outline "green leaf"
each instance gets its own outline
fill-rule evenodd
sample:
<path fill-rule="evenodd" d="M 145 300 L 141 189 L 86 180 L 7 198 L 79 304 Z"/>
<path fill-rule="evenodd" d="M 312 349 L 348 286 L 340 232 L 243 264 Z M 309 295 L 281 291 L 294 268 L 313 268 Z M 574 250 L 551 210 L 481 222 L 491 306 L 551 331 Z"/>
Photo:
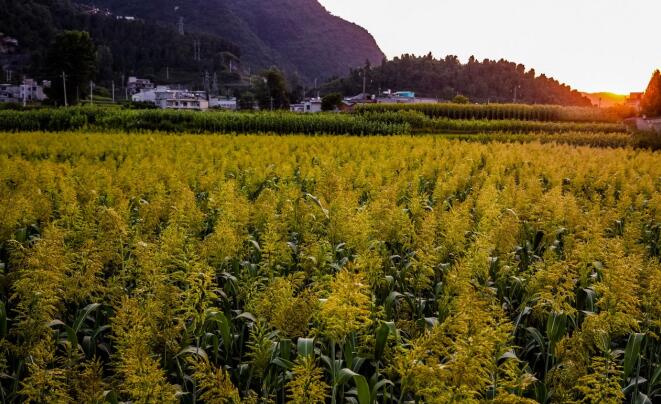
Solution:
<path fill-rule="evenodd" d="M 564 336 L 566 332 L 567 322 L 567 315 L 563 313 L 551 313 L 547 320 L 546 332 L 551 346 L 554 346 Z"/>
<path fill-rule="evenodd" d="M 254 315 L 248 312 L 243 312 L 236 317 L 236 319 L 244 319 L 254 323 L 258 322 Z"/>
<path fill-rule="evenodd" d="M 297 342 L 297 349 L 298 355 L 305 356 L 309 356 L 314 355 L 314 338 L 299 338 Z"/>
<path fill-rule="evenodd" d="M 645 384 L 648 380 L 642 377 L 637 377 L 635 378 L 630 379 L 628 385 L 622 389 L 623 394 L 627 395 L 628 394 L 633 390 L 635 386 L 639 386 Z"/>
<path fill-rule="evenodd" d="M 500 364 L 505 361 L 511 359 L 518 359 L 518 358 L 516 354 L 513 350 L 509 350 L 511 351 L 506 352 L 498 358 L 497 362 Z"/>
<path fill-rule="evenodd" d="M 66 326 L 66 325 L 63 321 L 56 319 L 51 321 L 47 324 L 47 326 L 53 328 L 51 327 L 62 326 Z"/>
<path fill-rule="evenodd" d="M 545 345 L 543 341 L 543 337 L 541 333 L 537 328 L 531 327 L 526 327 L 526 332 L 531 335 L 536 344 L 544 351 Z"/>
<path fill-rule="evenodd" d="M 358 393 L 358 399 L 360 404 L 369 404 L 373 403 L 369 386 L 365 377 L 361 375 L 357 375 L 352 378 L 356 384 L 357 389 Z"/>
<path fill-rule="evenodd" d="M 108 390 L 110 391 L 105 391 L 103 392 L 104 402 L 111 404 L 118 404 L 119 400 L 117 394 L 114 390 Z"/>
<path fill-rule="evenodd" d="M 279 357 L 289 361 L 291 357 L 291 352 L 292 342 L 290 339 L 284 338 L 285 339 L 281 339 L 278 343 L 278 347 Z"/>
<path fill-rule="evenodd" d="M 394 383 L 388 379 L 383 379 L 374 384 L 374 385 L 371 390 L 371 398 L 373 402 L 376 402 L 378 397 L 378 392 L 387 385 L 392 386 L 394 386 Z"/>
<path fill-rule="evenodd" d="M 88 305 L 80 311 L 72 327 L 75 332 L 78 333 L 83 325 L 85 320 L 90 314 L 102 306 L 98 303 L 93 303 Z"/>
<path fill-rule="evenodd" d="M 623 380 L 626 382 L 629 378 L 639 358 L 641 345 L 644 338 L 646 334 L 640 333 L 632 333 L 629 337 L 627 345 L 625 349 L 624 357 L 623 370 Z"/>
<path fill-rule="evenodd" d="M 208 356 L 204 350 L 204 349 L 194 346 L 188 346 L 180 351 L 175 357 L 177 357 L 188 354 L 195 355 L 200 357 L 208 361 Z"/>
<path fill-rule="evenodd" d="M 231 325 L 229 320 L 225 314 L 221 312 L 217 311 L 208 311 L 206 321 L 215 323 L 218 328 L 222 337 L 224 350 L 229 355 L 231 351 L 232 338 L 231 331 Z M 251 314 L 249 313 L 242 313 L 245 314 Z"/>
<path fill-rule="evenodd" d="M 367 381 L 365 377 L 347 368 L 344 368 L 339 371 L 340 377 L 339 376 L 340 384 L 343 384 L 352 378 L 356 386 L 357 395 L 359 404 L 371 404 L 372 402 L 371 392 Z"/>
<path fill-rule="evenodd" d="M 305 197 L 312 200 L 322 211 L 327 220 L 328 218 L 329 220 L 329 211 L 323 207 L 321 202 L 318 198 L 314 196 L 309 193 L 307 193 L 306 192 Z"/>
<path fill-rule="evenodd" d="M 427 329 L 431 329 L 437 326 L 438 326 L 439 322 L 437 317 L 426 317 L 424 318 L 425 324 Z"/>
<path fill-rule="evenodd" d="M 288 360 L 283 358 L 277 357 L 272 360 L 271 363 L 282 368 L 286 370 L 292 370 L 294 366 L 294 363 Z"/>
<path fill-rule="evenodd" d="M 645 394 L 639 391 L 637 397 L 635 397 L 634 402 L 634 404 L 653 404 L 652 400 Z"/>
<path fill-rule="evenodd" d="M 0 338 L 4 338 L 3 339 L 7 337 L 7 323 L 8 321 L 6 307 L 4 302 L 0 301 Z"/>
<path fill-rule="evenodd" d="M 386 323 L 382 323 L 376 330 L 375 353 L 374 359 L 377 361 L 380 360 L 382 355 L 384 351 L 388 336 L 389 336 L 391 328 Z"/>

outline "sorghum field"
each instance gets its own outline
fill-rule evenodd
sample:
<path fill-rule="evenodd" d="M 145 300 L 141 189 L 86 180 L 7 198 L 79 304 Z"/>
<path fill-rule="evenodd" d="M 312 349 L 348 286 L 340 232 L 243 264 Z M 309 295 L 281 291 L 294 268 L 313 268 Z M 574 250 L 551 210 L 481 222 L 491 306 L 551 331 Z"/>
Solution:
<path fill-rule="evenodd" d="M 661 400 L 661 154 L 640 149 L 587 147 L 534 140 L 525 143 L 469 142 L 430 136 L 344 137 L 312 136 L 228 136 L 100 133 L 84 132 L 0 134 L 0 398 L 2 402 L 263 403 L 404 403 L 525 402 L 650 403 Z"/>

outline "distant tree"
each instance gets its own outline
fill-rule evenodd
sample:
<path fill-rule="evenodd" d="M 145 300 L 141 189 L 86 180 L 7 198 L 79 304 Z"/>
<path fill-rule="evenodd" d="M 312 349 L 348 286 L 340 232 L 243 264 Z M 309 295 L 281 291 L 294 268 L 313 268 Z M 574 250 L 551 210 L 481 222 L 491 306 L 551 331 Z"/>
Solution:
<path fill-rule="evenodd" d="M 96 64 L 97 66 L 96 79 L 102 82 L 107 83 L 111 82 L 113 78 L 113 57 L 112 50 L 107 46 L 99 46 L 96 53 Z"/>
<path fill-rule="evenodd" d="M 452 102 L 458 104 L 468 104 L 470 101 L 468 97 L 461 95 L 457 95 L 453 98 Z"/>
<path fill-rule="evenodd" d="M 286 80 L 281 71 L 276 68 L 272 68 L 262 73 L 263 82 L 259 83 L 256 87 L 256 92 L 257 100 L 261 109 L 266 110 L 273 108 L 274 109 L 284 109 L 289 107 L 289 101 Z"/>
<path fill-rule="evenodd" d="M 245 92 L 241 93 L 237 98 L 238 109 L 243 110 L 253 110 L 255 105 L 255 94 L 249 91 Z"/>
<path fill-rule="evenodd" d="M 653 75 L 641 101 L 641 112 L 647 116 L 652 117 L 661 116 L 661 72 L 657 69 Z"/>
<path fill-rule="evenodd" d="M 78 91 L 83 99 L 89 93 L 89 83 L 96 75 L 96 56 L 95 47 L 88 33 L 79 31 L 66 31 L 57 35 L 48 52 L 45 65 L 47 76 L 51 78 L 53 83 L 48 92 L 49 99 L 59 105 L 64 105 L 64 88 L 62 74 L 66 74 L 66 91 L 69 104 L 74 104 L 76 100 L 75 96 Z"/>
<path fill-rule="evenodd" d="M 321 107 L 322 111 L 332 111 L 341 105 L 343 98 L 340 93 L 332 93 L 327 95 L 322 98 L 322 103 Z"/>

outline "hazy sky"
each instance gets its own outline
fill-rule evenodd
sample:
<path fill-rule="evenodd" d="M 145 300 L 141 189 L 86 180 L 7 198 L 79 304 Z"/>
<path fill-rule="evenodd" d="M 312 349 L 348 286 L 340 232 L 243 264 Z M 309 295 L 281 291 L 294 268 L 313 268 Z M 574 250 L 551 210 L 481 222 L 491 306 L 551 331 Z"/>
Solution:
<path fill-rule="evenodd" d="M 609 91 L 623 93 L 644 90 L 655 68 L 661 68 L 661 0 L 319 0 L 330 12 L 362 26 L 369 30 L 389 58 L 405 53 L 425 54 L 430 51 L 437 57 L 455 53 L 464 62 L 473 54 L 480 60 L 485 58 L 496 59 L 504 58 L 534 68 L 538 74 L 544 73 L 583 91 Z"/>

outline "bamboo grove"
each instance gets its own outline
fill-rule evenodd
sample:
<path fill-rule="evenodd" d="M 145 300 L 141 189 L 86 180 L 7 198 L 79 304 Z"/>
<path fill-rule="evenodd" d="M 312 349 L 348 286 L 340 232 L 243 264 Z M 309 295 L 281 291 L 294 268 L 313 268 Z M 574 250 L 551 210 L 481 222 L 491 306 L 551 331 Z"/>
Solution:
<path fill-rule="evenodd" d="M 0 134 L 0 398 L 3 403 L 131 402 L 136 403 L 463 403 L 491 401 L 501 403 L 650 403 L 661 398 L 661 155 L 631 148 L 603 149 L 534 142 L 522 144 L 464 142 L 433 137 L 180 136 L 77 132 L 53 134 Z"/>

